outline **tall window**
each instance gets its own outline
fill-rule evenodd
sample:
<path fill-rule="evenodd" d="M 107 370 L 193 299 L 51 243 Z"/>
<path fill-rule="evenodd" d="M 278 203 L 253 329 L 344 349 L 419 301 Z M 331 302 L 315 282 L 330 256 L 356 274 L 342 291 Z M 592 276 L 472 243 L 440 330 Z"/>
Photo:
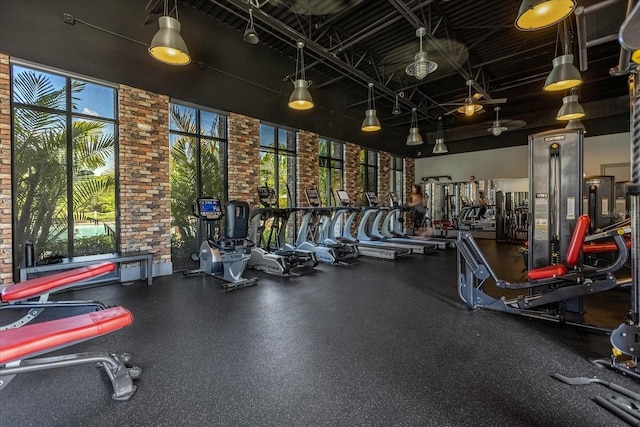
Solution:
<path fill-rule="evenodd" d="M 205 231 L 197 225 L 192 213 L 192 205 L 198 197 L 207 196 L 219 197 L 223 203 L 227 200 L 226 174 L 227 128 L 227 116 L 195 106 L 183 103 L 172 102 L 170 106 L 170 176 L 171 198 L 171 244 L 172 262 L 175 270 L 192 267 L 189 254 L 197 250 L 197 244 L 205 237 L 197 234 Z"/>
<path fill-rule="evenodd" d="M 343 189 L 344 150 L 344 144 L 339 142 L 332 141 L 327 139 L 321 138 L 319 141 L 319 178 L 320 186 L 319 191 L 322 202 L 325 206 L 330 206 L 335 204 L 332 199 L 331 192 L 333 190 Z"/>
<path fill-rule="evenodd" d="M 116 175 L 117 139 L 117 90 L 109 85 L 34 67 L 14 64 L 11 66 L 12 80 L 13 160 L 14 248 L 14 265 L 18 266 L 23 257 L 23 245 L 28 239 L 34 242 L 37 258 L 60 256 L 66 257 L 110 253 L 117 250 L 117 179 Z"/>
<path fill-rule="evenodd" d="M 274 188 L 278 206 L 284 208 L 297 205 L 296 194 L 296 131 L 285 129 L 270 125 L 260 124 L 260 185 Z M 290 244 L 294 240 L 297 223 L 295 215 L 291 215 L 285 234 L 285 240 Z M 267 227 L 271 226 L 270 222 Z"/>
<path fill-rule="evenodd" d="M 390 186 L 390 191 L 395 192 L 402 204 L 405 199 L 404 192 L 404 161 L 402 157 L 395 156 L 391 156 Z"/>
<path fill-rule="evenodd" d="M 369 150 L 363 149 L 360 152 L 360 169 L 362 192 L 362 198 L 361 202 L 363 207 L 368 205 L 368 201 L 365 194 L 367 192 L 375 192 L 377 195 L 378 189 L 378 152 Z"/>
<path fill-rule="evenodd" d="M 260 124 L 260 186 L 266 185 L 275 189 L 276 194 L 279 207 L 295 206 L 296 202 L 295 198 L 296 180 L 296 131 L 285 129 L 263 124 Z"/>

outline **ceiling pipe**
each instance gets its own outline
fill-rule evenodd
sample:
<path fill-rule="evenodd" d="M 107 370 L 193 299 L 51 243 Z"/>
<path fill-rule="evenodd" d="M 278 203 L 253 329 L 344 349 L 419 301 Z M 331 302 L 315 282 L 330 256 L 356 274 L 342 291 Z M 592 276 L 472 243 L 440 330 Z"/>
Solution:
<path fill-rule="evenodd" d="M 594 13 L 621 1 L 623 0 L 605 0 L 587 7 L 581 6 L 576 7 L 574 13 L 576 18 L 576 22 L 578 41 L 579 61 L 580 71 L 585 71 L 588 69 L 587 48 L 595 45 L 594 43 L 588 46 L 588 42 L 586 39 L 587 32 L 586 15 L 590 13 Z M 605 37 L 600 38 L 601 42 L 606 42 Z M 634 0 L 628 0 L 630 4 Z"/>

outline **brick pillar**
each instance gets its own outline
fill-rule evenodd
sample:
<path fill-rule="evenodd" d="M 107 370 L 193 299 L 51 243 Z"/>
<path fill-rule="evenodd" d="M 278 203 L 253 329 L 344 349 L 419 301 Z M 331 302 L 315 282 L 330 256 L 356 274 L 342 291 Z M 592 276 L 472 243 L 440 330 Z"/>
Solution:
<path fill-rule="evenodd" d="M 12 193 L 11 164 L 12 160 L 11 143 L 10 78 L 10 73 L 9 56 L 0 53 L 0 284 L 4 284 L 11 283 L 13 274 L 12 237 Z"/>
<path fill-rule="evenodd" d="M 381 201 L 388 199 L 388 195 L 390 190 L 390 178 L 391 156 L 388 152 L 382 152 L 382 150 L 379 154 L 378 183 L 378 197 L 382 205 L 387 203 Z"/>
<path fill-rule="evenodd" d="M 411 158 L 405 158 L 404 163 L 404 179 L 403 186 L 405 190 L 405 200 L 401 200 L 400 203 L 403 204 L 407 203 L 407 201 L 411 192 L 411 186 L 416 183 L 415 170 L 415 159 Z M 404 215 L 405 224 L 412 224 L 411 216 L 410 212 L 406 212 Z M 424 187 L 423 190 L 424 193 Z"/>
<path fill-rule="evenodd" d="M 361 191 L 362 187 L 360 169 L 360 146 L 352 143 L 346 143 L 344 165 L 344 174 L 345 190 L 354 204 L 358 205 L 362 197 Z"/>
<path fill-rule="evenodd" d="M 404 181 L 403 186 L 406 195 L 410 194 L 411 186 L 416 183 L 415 168 L 415 159 L 411 158 L 404 158 Z"/>
<path fill-rule="evenodd" d="M 155 275 L 172 274 L 170 231 L 169 135 L 169 97 L 131 87 L 120 85 L 119 92 L 119 132 L 120 136 L 119 151 L 120 213 L 120 250 L 125 252 L 136 251 L 145 251 L 153 253 Z M 149 125 L 151 130 L 142 130 L 139 125 Z M 134 273 L 127 273 L 125 278 Z"/>
<path fill-rule="evenodd" d="M 296 194 L 298 206 L 308 206 L 304 192 L 305 189 L 316 187 L 319 185 L 319 136 L 317 134 L 302 130 L 297 131 L 297 187 Z"/>
<path fill-rule="evenodd" d="M 257 198 L 257 188 L 260 184 L 260 157 L 259 153 L 260 147 L 260 120 L 235 113 L 230 113 L 228 124 L 229 128 L 228 151 L 228 195 L 230 200 L 239 200 L 246 201 L 253 208 L 260 207 Z"/>

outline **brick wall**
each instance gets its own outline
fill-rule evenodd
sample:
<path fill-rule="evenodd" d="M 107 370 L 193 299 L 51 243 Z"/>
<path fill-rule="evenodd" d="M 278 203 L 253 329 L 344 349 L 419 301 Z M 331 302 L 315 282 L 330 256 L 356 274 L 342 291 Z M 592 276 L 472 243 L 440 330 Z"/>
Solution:
<path fill-rule="evenodd" d="M 257 188 L 260 184 L 260 159 L 259 155 L 260 139 L 260 120 L 234 113 L 230 113 L 228 123 L 229 129 L 228 152 L 228 195 L 230 200 L 242 200 L 250 204 L 251 208 L 260 207 L 257 198 Z"/>
<path fill-rule="evenodd" d="M 406 195 L 410 194 L 411 186 L 416 183 L 415 168 L 415 159 L 411 158 L 404 158 L 404 171 L 405 181 L 403 185 Z"/>
<path fill-rule="evenodd" d="M 120 242 L 122 251 L 146 251 L 154 253 L 154 263 L 171 265 L 170 225 L 169 144 L 169 97 L 126 86 L 119 85 L 119 131 L 120 135 L 119 152 L 120 198 Z M 149 125 L 151 130 L 142 130 L 139 125 Z M 165 266 L 160 266 L 161 271 L 166 271 Z"/>
<path fill-rule="evenodd" d="M 301 130 L 297 134 L 297 197 L 297 204 L 300 206 L 308 206 L 307 201 L 303 190 L 319 186 L 319 136 L 317 134 Z"/>
<path fill-rule="evenodd" d="M 11 283 L 13 278 L 12 235 L 12 203 L 11 192 L 12 188 L 11 179 L 11 122 L 10 99 L 10 76 L 9 57 L 0 53 L 0 284 L 4 284 Z"/>
<path fill-rule="evenodd" d="M 352 143 L 346 143 L 344 165 L 344 174 L 345 190 L 354 204 L 358 205 L 362 197 L 361 190 L 360 161 L 360 151 L 361 147 Z"/>
<path fill-rule="evenodd" d="M 379 161 L 378 184 L 378 198 L 382 206 L 383 205 L 388 205 L 388 196 L 390 189 L 390 179 L 391 157 L 389 153 L 380 151 L 379 154 Z"/>

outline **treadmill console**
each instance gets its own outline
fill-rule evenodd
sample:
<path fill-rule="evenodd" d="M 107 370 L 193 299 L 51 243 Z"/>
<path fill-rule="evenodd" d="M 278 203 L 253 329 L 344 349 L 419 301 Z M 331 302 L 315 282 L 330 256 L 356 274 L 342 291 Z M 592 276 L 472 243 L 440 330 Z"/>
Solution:
<path fill-rule="evenodd" d="M 342 190 L 336 190 L 336 195 L 340 204 L 343 206 L 350 206 L 351 202 L 348 195 L 346 191 Z"/>
<path fill-rule="evenodd" d="M 305 192 L 306 197 L 308 202 L 310 206 L 315 207 L 317 207 L 321 205 L 321 203 L 319 195 L 316 189 L 306 189 Z"/>
<path fill-rule="evenodd" d="M 209 197 L 197 198 L 197 216 L 204 219 L 209 220 L 219 220 L 223 215 L 222 207 L 220 199 Z"/>
<path fill-rule="evenodd" d="M 379 202 L 376 193 L 372 192 L 366 192 L 366 196 L 369 202 L 370 207 L 371 206 L 375 206 L 375 207 L 379 206 Z"/>
<path fill-rule="evenodd" d="M 390 206 L 393 207 L 398 207 L 399 205 L 399 200 L 397 194 L 398 193 L 392 192 L 389 193 L 390 199 Z"/>
<path fill-rule="evenodd" d="M 262 206 L 266 208 L 276 206 L 276 201 L 277 201 L 275 192 L 274 188 L 265 186 L 261 187 L 258 187 L 257 192 L 258 192 L 259 200 Z"/>

